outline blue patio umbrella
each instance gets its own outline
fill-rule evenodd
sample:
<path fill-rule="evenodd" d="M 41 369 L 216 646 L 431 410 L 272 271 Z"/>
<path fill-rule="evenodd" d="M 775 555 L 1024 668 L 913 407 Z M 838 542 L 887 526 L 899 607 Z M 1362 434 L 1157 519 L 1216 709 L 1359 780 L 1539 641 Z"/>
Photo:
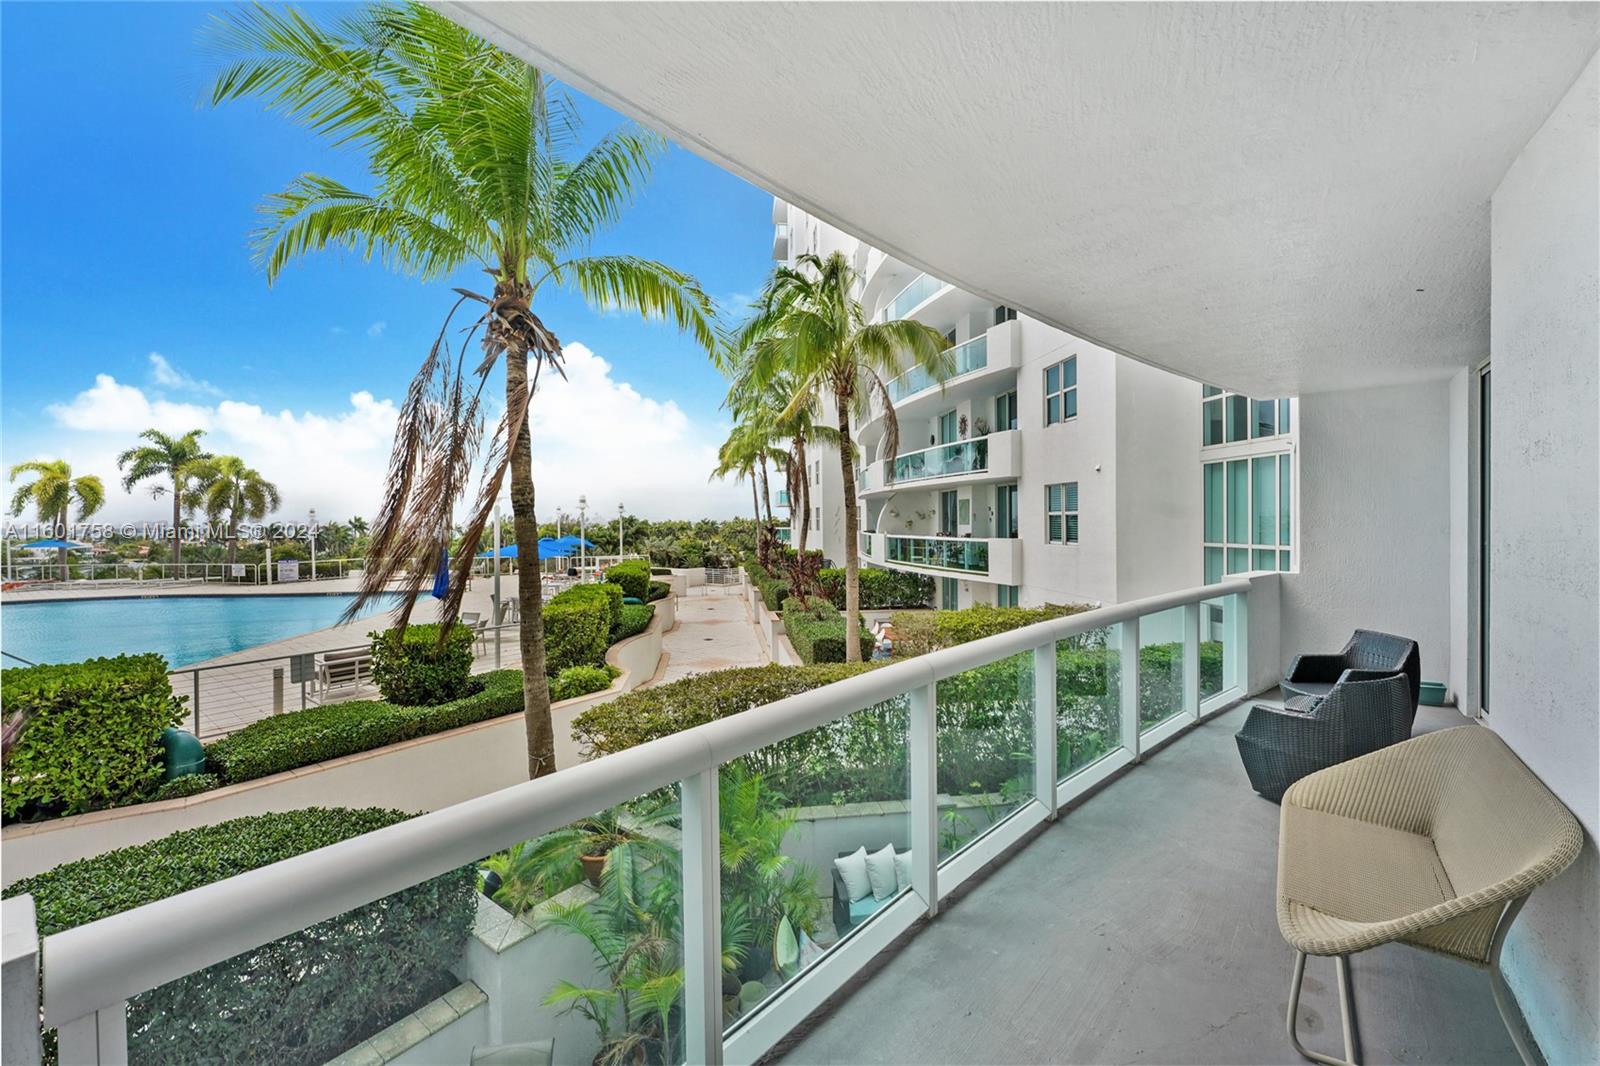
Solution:
<path fill-rule="evenodd" d="M 499 558 L 518 558 L 517 544 L 503 545 L 499 550 Z M 487 549 L 477 553 L 476 558 L 485 559 L 494 557 L 495 553 L 494 549 Z"/>
<path fill-rule="evenodd" d="M 441 548 L 440 559 L 431 594 L 436 599 L 443 600 L 448 597 L 450 588 L 449 557 L 448 548 Z"/>
<path fill-rule="evenodd" d="M 556 543 L 563 544 L 569 548 L 576 548 L 581 546 L 587 549 L 593 550 L 596 546 L 585 539 L 572 535 L 568 535 L 559 539 Z"/>

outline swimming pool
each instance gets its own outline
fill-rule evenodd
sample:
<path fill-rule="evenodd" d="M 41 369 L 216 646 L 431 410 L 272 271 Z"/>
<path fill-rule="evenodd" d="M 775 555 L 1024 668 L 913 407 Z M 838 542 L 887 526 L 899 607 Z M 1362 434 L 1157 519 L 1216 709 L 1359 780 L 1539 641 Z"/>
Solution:
<path fill-rule="evenodd" d="M 6 604 L 0 612 L 0 649 L 31 662 L 70 662 L 125 653 L 158 652 L 175 668 L 333 625 L 354 597 L 346 595 L 274 594 L 266 595 L 178 595 L 135 598 L 88 599 Z M 364 608 L 362 619 L 394 607 L 393 597 Z M 348 643 L 361 643 L 368 629 L 353 626 Z M 4 666 L 20 665 L 7 658 Z"/>

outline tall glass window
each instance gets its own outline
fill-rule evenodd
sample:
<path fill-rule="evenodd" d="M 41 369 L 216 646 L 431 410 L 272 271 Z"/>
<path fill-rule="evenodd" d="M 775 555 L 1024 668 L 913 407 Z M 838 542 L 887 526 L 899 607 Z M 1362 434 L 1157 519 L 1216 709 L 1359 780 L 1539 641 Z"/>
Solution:
<path fill-rule="evenodd" d="M 1225 396 L 1226 418 L 1226 442 L 1231 443 L 1249 439 L 1250 421 L 1250 402 L 1247 397 L 1236 395 Z"/>
<path fill-rule="evenodd" d="M 1291 569 L 1292 525 L 1292 453 L 1279 454 L 1207 463 L 1202 468 L 1203 514 L 1203 581 L 1213 584 L 1225 575 L 1255 570 L 1287 570 Z"/>
<path fill-rule="evenodd" d="M 1278 519 L 1276 495 L 1278 476 L 1276 456 L 1255 457 L 1252 461 L 1252 512 L 1253 522 L 1252 541 L 1255 545 L 1276 546 Z M 1267 568 L 1276 569 L 1275 564 Z"/>
<path fill-rule="evenodd" d="M 1051 425 L 1077 416 L 1077 392 L 1076 357 L 1072 356 L 1047 368 L 1044 373 L 1045 397 L 1045 425 Z"/>
<path fill-rule="evenodd" d="M 1223 463 L 1210 463 L 1203 466 L 1204 498 L 1204 541 L 1208 543 L 1222 543 L 1224 539 L 1224 478 Z"/>
<path fill-rule="evenodd" d="M 1210 446 L 1224 443 L 1224 402 L 1220 397 L 1205 402 L 1203 406 L 1203 445 Z"/>
<path fill-rule="evenodd" d="M 996 398 L 995 432 L 999 432 L 1017 429 L 1017 394 L 1014 390 Z"/>
<path fill-rule="evenodd" d="M 1236 460 L 1227 464 L 1228 501 L 1227 514 L 1227 540 L 1231 543 L 1248 543 L 1249 499 L 1249 464 L 1247 460 Z"/>
<path fill-rule="evenodd" d="M 1277 431 L 1277 400 L 1255 400 L 1254 404 L 1255 412 L 1255 422 L 1252 432 L 1252 437 L 1257 438 L 1269 437 L 1275 435 Z"/>

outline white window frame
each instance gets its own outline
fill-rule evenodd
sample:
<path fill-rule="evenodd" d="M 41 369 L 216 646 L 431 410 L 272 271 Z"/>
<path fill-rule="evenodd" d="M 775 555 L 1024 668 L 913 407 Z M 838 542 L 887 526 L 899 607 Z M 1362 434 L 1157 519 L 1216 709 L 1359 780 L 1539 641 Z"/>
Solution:
<path fill-rule="evenodd" d="M 1299 528 L 1298 499 L 1300 478 L 1295 448 L 1289 447 L 1271 451 L 1249 452 L 1206 459 L 1202 464 L 1201 496 L 1202 526 L 1202 580 L 1205 581 L 1205 556 L 1208 549 L 1220 549 L 1222 553 L 1222 569 L 1219 581 L 1243 573 L 1256 572 L 1254 552 L 1274 552 L 1275 572 L 1296 572 L 1299 564 L 1297 537 Z M 1276 458 L 1278 463 L 1275 490 L 1277 501 L 1275 512 L 1280 542 L 1272 546 L 1254 544 L 1255 498 L 1254 459 Z M 1246 462 L 1245 493 L 1245 542 L 1228 539 L 1228 528 L 1230 484 L 1227 466 L 1233 462 Z M 1205 469 L 1212 465 L 1221 467 L 1221 541 L 1205 538 Z M 1290 462 L 1290 496 L 1289 507 L 1290 535 L 1287 543 L 1282 543 L 1282 463 L 1286 457 Z M 1242 571 L 1229 571 L 1228 552 L 1246 550 L 1247 567 Z M 1290 568 L 1281 565 L 1284 551 L 1290 554 Z"/>
<path fill-rule="evenodd" d="M 1079 483 L 1075 481 L 1045 484 L 1046 503 L 1045 512 L 1045 543 L 1064 546 L 1080 544 L 1081 521 L 1079 507 L 1069 506 L 1079 494 Z M 1060 510 L 1051 509 L 1051 489 L 1061 487 L 1062 506 Z M 1061 539 L 1052 538 L 1050 531 L 1051 519 L 1060 517 Z M 1081 505 L 1081 500 L 1077 501 Z"/>
<path fill-rule="evenodd" d="M 1042 413 L 1045 427 L 1074 421 L 1078 417 L 1077 402 L 1078 382 L 1076 370 L 1076 355 L 1074 354 L 1047 366 L 1043 369 L 1041 378 L 1044 394 Z M 1049 391 L 1048 377 L 1051 370 L 1059 370 L 1058 389 L 1054 392 Z M 1059 398 L 1060 417 L 1054 420 L 1050 419 L 1050 402 L 1052 398 Z M 1065 385 L 1067 364 L 1073 366 L 1072 385 Z M 1074 411 L 1071 415 L 1067 414 L 1067 395 L 1072 394 Z"/>
<path fill-rule="evenodd" d="M 1270 400 L 1258 399 L 1210 385 L 1204 385 L 1201 394 L 1202 418 L 1202 449 L 1238 448 L 1260 441 L 1270 441 L 1293 437 L 1293 426 L 1296 421 L 1294 397 L 1278 397 Z M 1231 441 L 1227 439 L 1227 416 L 1229 400 L 1236 397 L 1245 401 L 1247 433 L 1242 439 Z M 1207 405 L 1216 403 L 1222 413 L 1222 440 L 1207 444 L 1204 434 L 1207 422 Z M 1272 402 L 1274 406 L 1274 432 L 1270 434 L 1257 434 L 1256 406 L 1258 402 Z M 1284 429 L 1285 414 L 1289 416 L 1290 428 Z M 1207 390 L 1216 390 L 1208 395 Z"/>

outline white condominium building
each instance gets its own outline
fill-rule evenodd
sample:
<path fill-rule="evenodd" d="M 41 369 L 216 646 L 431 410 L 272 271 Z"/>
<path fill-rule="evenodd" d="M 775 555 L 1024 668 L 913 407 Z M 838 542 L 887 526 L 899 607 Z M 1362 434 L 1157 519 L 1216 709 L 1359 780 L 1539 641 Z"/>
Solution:
<path fill-rule="evenodd" d="M 871 319 L 914 318 L 946 334 L 955 371 L 942 385 L 915 368 L 886 383 L 900 428 L 898 454 L 889 460 L 881 398 L 853 428 L 860 455 L 857 482 L 863 563 L 933 575 L 938 607 L 1124 601 L 1245 571 L 1290 569 L 1294 525 L 1294 400 L 1252 400 L 1137 362 L 936 279 L 779 200 L 774 200 L 774 255 L 780 262 L 838 251 L 850 258 L 860 276 L 858 298 Z M 812 546 L 840 563 L 845 533 L 842 479 L 835 451 L 817 446 L 810 455 Z"/>

